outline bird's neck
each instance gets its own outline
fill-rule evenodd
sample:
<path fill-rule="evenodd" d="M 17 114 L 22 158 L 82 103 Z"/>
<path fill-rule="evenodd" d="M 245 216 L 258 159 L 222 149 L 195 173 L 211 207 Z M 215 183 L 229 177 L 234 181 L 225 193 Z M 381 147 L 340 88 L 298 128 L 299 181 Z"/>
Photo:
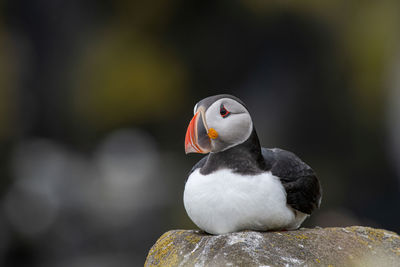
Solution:
<path fill-rule="evenodd" d="M 262 155 L 261 148 L 255 129 L 254 128 L 249 138 L 243 143 L 230 148 L 226 150 L 220 152 L 210 153 L 208 157 L 207 161 L 200 171 L 203 175 L 209 174 L 217 170 L 222 169 L 229 169 L 237 173 L 252 175 L 257 174 L 261 172 L 265 169 L 265 163 Z"/>

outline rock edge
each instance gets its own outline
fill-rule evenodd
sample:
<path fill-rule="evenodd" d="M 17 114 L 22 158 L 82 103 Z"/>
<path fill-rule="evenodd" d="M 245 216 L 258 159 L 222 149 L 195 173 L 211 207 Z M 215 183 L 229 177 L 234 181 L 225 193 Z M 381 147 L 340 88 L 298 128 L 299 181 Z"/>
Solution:
<path fill-rule="evenodd" d="M 144 266 L 285 266 L 400 266 L 400 237 L 395 233 L 386 230 L 357 226 L 343 228 L 317 228 L 309 229 L 303 228 L 295 231 L 275 232 L 265 232 L 247 231 L 218 235 L 211 235 L 195 230 L 176 230 L 168 231 L 160 237 L 150 250 Z"/>

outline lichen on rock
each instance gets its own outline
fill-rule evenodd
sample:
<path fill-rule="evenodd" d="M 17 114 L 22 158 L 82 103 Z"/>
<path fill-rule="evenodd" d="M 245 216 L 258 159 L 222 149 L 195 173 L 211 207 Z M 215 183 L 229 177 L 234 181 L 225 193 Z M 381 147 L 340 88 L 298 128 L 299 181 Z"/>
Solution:
<path fill-rule="evenodd" d="M 343 228 L 328 228 L 300 229 L 295 231 L 279 232 L 268 232 L 246 231 L 220 235 L 210 235 L 200 231 L 192 230 L 172 230 L 162 235 L 149 251 L 146 261 L 144 266 L 400 266 L 400 236 L 393 232 L 366 227 L 355 226 Z"/>

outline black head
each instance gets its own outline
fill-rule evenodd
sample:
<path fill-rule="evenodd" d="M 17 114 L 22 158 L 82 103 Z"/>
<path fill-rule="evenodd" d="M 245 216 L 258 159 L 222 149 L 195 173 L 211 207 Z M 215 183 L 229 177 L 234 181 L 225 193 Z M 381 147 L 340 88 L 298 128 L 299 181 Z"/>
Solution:
<path fill-rule="evenodd" d="M 185 145 L 185 149 L 186 153 L 197 153 L 220 152 L 245 142 L 251 135 L 253 131 L 253 123 L 250 115 L 244 103 L 238 98 L 234 96 L 225 94 L 208 97 L 198 102 L 194 108 L 194 116 L 190 123 L 186 134 Z"/>

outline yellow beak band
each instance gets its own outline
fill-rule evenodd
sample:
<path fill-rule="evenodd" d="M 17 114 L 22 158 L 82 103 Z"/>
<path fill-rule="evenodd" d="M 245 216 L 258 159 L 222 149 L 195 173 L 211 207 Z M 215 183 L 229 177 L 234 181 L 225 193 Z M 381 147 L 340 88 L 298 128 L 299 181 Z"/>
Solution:
<path fill-rule="evenodd" d="M 208 132 L 208 136 L 212 139 L 216 139 L 218 137 L 218 133 L 215 129 L 211 128 L 209 128 Z"/>

